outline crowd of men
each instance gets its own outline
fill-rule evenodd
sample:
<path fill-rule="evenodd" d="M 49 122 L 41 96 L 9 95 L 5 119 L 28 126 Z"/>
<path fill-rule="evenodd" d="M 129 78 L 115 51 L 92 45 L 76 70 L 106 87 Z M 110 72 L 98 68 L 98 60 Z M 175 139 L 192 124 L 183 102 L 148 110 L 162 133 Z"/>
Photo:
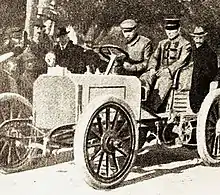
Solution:
<path fill-rule="evenodd" d="M 190 85 L 190 104 L 193 112 L 198 113 L 202 102 L 209 90 L 210 82 L 216 79 L 218 67 L 217 56 L 207 43 L 206 38 L 207 32 L 201 27 L 196 27 L 193 33 L 190 34 L 195 42 L 191 43 L 182 36 L 180 30 L 180 20 L 175 18 L 165 19 L 165 31 L 167 39 L 160 41 L 154 52 L 151 40 L 148 38 L 138 34 L 138 23 L 132 19 L 128 19 L 122 22 L 120 26 L 126 42 L 126 51 L 129 55 L 128 59 L 120 57 L 116 58 L 115 74 L 120 74 L 137 76 L 140 80 L 144 89 L 146 105 L 156 112 L 157 112 L 167 96 L 171 88 L 175 76 L 177 72 L 187 68 L 193 67 L 191 74 L 186 75 L 181 84 L 183 88 Z M 15 80 L 18 92 L 32 101 L 33 84 L 39 75 L 47 72 L 48 66 L 53 66 L 58 65 L 62 67 L 66 67 L 71 73 L 83 74 L 87 72 L 94 74 L 98 69 L 98 72 L 104 72 L 108 64 L 106 61 L 101 59 L 99 54 L 95 52 L 91 41 L 86 41 L 83 47 L 75 44 L 71 41 L 68 35 L 69 31 L 64 27 L 60 27 L 55 40 L 45 33 L 45 26 L 41 20 L 37 20 L 35 24 L 35 35 L 34 39 L 30 41 L 22 48 L 14 48 L 15 57 L 7 61 L 5 70 L 7 70 L 9 76 Z M 5 88 L 2 85 L 1 89 Z"/>

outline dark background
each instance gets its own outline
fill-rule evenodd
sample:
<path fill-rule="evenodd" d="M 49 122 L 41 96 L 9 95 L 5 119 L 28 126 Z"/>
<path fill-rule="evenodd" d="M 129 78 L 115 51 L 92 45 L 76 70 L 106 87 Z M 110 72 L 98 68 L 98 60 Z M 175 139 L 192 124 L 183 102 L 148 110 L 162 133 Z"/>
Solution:
<path fill-rule="evenodd" d="M 120 44 L 120 35 L 118 24 L 125 19 L 132 18 L 138 21 L 140 25 L 140 34 L 147 36 L 153 41 L 154 46 L 162 39 L 165 37 L 163 28 L 164 18 L 166 17 L 175 16 L 181 18 L 182 32 L 187 39 L 190 39 L 189 33 L 193 31 L 196 25 L 202 26 L 208 33 L 208 40 L 211 45 L 216 51 L 220 46 L 220 0 L 134 0 L 58 0 L 57 3 L 56 8 L 58 12 L 57 22 L 57 26 L 66 25 L 72 25 L 77 32 L 79 37 L 79 40 L 90 39 L 97 44 L 110 43 Z M 0 32 L 3 37 L 7 29 L 16 26 L 18 26 L 24 29 L 26 5 L 26 0 L 16 0 L 6 1 L 0 0 Z"/>

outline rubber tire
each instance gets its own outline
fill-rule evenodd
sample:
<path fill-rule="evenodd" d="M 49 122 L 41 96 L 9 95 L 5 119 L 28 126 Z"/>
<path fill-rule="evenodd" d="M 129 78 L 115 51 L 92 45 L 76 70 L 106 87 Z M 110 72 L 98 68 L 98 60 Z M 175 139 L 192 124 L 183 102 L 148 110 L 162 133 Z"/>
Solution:
<path fill-rule="evenodd" d="M 93 101 L 86 107 L 85 111 L 80 118 L 76 128 L 74 140 L 74 157 L 75 161 L 76 169 L 79 173 L 79 176 L 88 184 L 92 187 L 96 189 L 102 189 L 113 188 L 119 185 L 126 177 L 130 171 L 136 158 L 137 153 L 138 149 L 138 137 L 139 133 L 137 127 L 137 126 L 133 112 L 128 104 L 123 100 L 114 97 L 107 96 L 103 97 L 102 97 L 97 100 Z M 87 129 L 87 125 L 88 125 L 91 119 L 91 117 L 96 111 L 98 109 L 104 104 L 108 103 L 109 102 L 114 102 L 118 104 L 124 108 L 128 113 L 133 124 L 134 130 L 135 139 L 134 143 L 135 143 L 134 149 L 134 153 L 126 171 L 118 180 L 111 183 L 102 183 L 98 181 L 92 176 L 87 168 L 84 155 L 84 143 L 85 133 Z"/>
<path fill-rule="evenodd" d="M 220 165 L 220 158 L 218 159 L 216 159 L 212 158 L 208 152 L 206 142 L 205 129 L 206 131 L 206 123 L 209 111 L 213 102 L 218 98 L 220 98 L 220 89 L 216 89 L 218 90 L 211 91 L 205 98 L 201 106 L 200 110 L 198 114 L 197 121 L 197 128 L 196 132 L 197 142 L 197 149 L 200 157 L 205 165 L 209 166 L 213 166 L 215 167 Z"/>

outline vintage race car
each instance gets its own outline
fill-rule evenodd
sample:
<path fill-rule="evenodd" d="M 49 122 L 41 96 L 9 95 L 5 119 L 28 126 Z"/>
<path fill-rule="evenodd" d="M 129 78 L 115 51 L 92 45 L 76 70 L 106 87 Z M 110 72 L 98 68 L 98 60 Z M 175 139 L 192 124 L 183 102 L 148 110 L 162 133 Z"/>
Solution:
<path fill-rule="evenodd" d="M 205 164 L 217 166 L 220 162 L 219 142 L 220 128 L 219 124 L 220 112 L 220 90 L 216 89 L 210 92 L 205 99 L 198 115 L 191 111 L 189 103 L 189 89 L 179 90 L 178 85 L 178 75 L 185 70 L 180 70 L 177 74 L 163 113 L 156 113 L 142 105 L 143 91 L 139 79 L 133 76 L 115 75 L 109 75 L 112 70 L 117 55 L 112 50 L 128 55 L 123 50 L 115 46 L 108 46 L 101 47 L 110 60 L 105 75 L 86 75 L 72 74 L 64 68 L 54 67 L 48 71 L 48 74 L 41 75 L 34 83 L 33 96 L 33 106 L 25 98 L 15 93 L 0 93 L 1 118 L 0 131 L 0 167 L 6 171 L 19 171 L 34 155 L 38 154 L 45 156 L 49 153 L 57 153 L 68 150 L 73 152 L 75 164 L 83 179 L 94 188 L 112 188 L 120 184 L 125 178 L 132 167 L 138 153 L 149 137 L 154 137 L 158 144 L 162 144 L 168 147 L 183 146 L 197 146 L 200 155 Z"/>

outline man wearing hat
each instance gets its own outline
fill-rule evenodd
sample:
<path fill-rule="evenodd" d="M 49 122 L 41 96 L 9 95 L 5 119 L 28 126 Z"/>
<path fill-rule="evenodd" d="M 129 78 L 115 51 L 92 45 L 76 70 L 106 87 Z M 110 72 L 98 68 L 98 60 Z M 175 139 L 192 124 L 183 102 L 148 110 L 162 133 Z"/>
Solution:
<path fill-rule="evenodd" d="M 148 62 L 150 57 L 152 53 L 152 45 L 150 39 L 147 38 L 141 35 L 138 35 L 137 30 L 137 26 L 138 26 L 135 20 L 131 19 L 128 19 L 123 21 L 120 25 L 123 34 L 126 40 L 126 51 L 127 51 L 129 55 L 129 59 L 127 59 L 123 64 L 123 68 L 127 71 L 124 71 L 124 74 L 139 76 L 144 72 L 145 72 L 148 67 Z"/>
<path fill-rule="evenodd" d="M 37 18 L 34 23 L 34 36 L 30 43 L 29 52 L 33 53 L 37 58 L 38 62 L 38 68 L 40 69 L 36 70 L 38 76 L 47 72 L 47 66 L 44 60 L 45 55 L 53 48 L 53 42 L 50 38 L 45 32 L 45 26 L 43 23 L 43 22 L 42 18 Z"/>
<path fill-rule="evenodd" d="M 59 30 L 57 36 L 58 40 L 58 44 L 55 47 L 54 51 L 56 55 L 56 64 L 57 64 L 62 67 L 67 67 L 68 70 L 73 73 L 77 73 L 82 74 L 86 72 L 86 68 L 83 62 L 82 56 L 83 52 L 83 48 L 80 46 L 73 44 L 73 43 L 68 36 L 69 31 L 67 31 L 65 27 L 62 27 L 57 30 Z"/>
<path fill-rule="evenodd" d="M 160 106 L 161 106 L 169 92 L 172 85 L 173 81 L 176 71 L 183 67 L 188 65 L 190 60 L 191 54 L 191 44 L 184 38 L 180 34 L 180 20 L 175 18 L 171 18 L 169 19 L 165 19 L 165 31 L 168 38 L 164 40 L 160 41 L 156 49 L 149 62 L 148 71 L 141 76 L 140 78 L 142 85 L 146 87 L 146 95 L 148 95 L 147 100 L 147 105 L 157 112 Z M 149 93 L 150 89 L 153 91 Z"/>
<path fill-rule="evenodd" d="M 208 33 L 204 31 L 205 30 L 201 27 L 196 27 L 193 33 L 190 34 L 192 37 L 194 41 L 193 54 L 193 60 L 194 64 L 192 77 L 192 81 L 190 95 L 190 101 L 191 109 L 196 113 L 198 112 L 203 101 L 205 97 L 208 93 L 209 91 L 209 87 L 210 83 L 214 80 L 217 74 L 218 68 L 217 56 L 215 52 L 209 46 L 206 41 L 206 36 Z"/>

